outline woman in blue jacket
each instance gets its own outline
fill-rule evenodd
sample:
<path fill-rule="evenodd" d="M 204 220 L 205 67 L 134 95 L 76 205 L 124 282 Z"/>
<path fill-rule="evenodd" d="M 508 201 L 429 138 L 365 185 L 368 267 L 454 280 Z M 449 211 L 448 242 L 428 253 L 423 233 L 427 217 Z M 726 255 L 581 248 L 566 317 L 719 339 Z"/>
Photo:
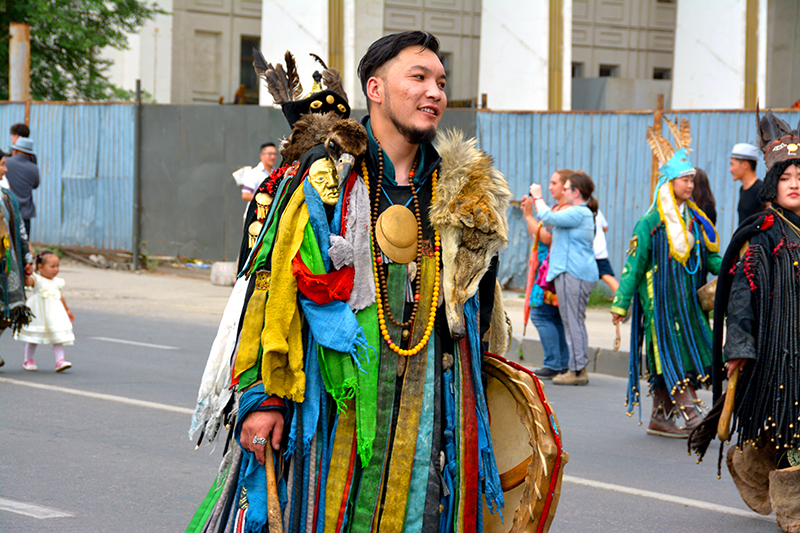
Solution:
<path fill-rule="evenodd" d="M 599 277 L 597 264 L 594 259 L 593 242 L 595 231 L 595 216 L 598 205 L 596 199 L 592 197 L 594 186 L 592 179 L 584 172 L 571 174 L 564 187 L 564 194 L 570 207 L 558 212 L 552 211 L 543 200 L 540 184 L 531 184 L 530 191 L 537 217 L 543 224 L 552 228 L 552 240 L 547 281 L 554 281 L 559 303 L 559 311 L 562 321 L 570 357 L 568 371 L 553 378 L 553 383 L 560 385 L 588 385 L 588 336 L 585 324 L 585 313 L 591 291 Z"/>

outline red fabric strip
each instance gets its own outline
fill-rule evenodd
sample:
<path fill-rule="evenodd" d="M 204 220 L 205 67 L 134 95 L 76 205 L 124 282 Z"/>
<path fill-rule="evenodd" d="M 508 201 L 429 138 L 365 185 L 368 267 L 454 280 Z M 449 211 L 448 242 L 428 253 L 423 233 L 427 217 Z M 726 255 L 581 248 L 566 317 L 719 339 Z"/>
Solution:
<path fill-rule="evenodd" d="M 462 493 L 459 498 L 463 501 L 463 513 L 459 521 L 461 531 L 477 531 L 477 513 L 479 474 L 479 448 L 475 398 L 473 385 L 469 346 L 466 337 L 459 340 L 459 354 L 461 362 L 462 410 L 462 457 L 465 479 L 462 483 Z"/>
<path fill-rule="evenodd" d="M 326 274 L 316 275 L 311 272 L 305 264 L 298 253 L 292 261 L 292 272 L 296 279 L 298 290 L 304 295 L 319 305 L 325 305 L 335 300 L 348 301 L 353 287 L 354 269 L 352 266 L 346 266 L 339 270 Z"/>

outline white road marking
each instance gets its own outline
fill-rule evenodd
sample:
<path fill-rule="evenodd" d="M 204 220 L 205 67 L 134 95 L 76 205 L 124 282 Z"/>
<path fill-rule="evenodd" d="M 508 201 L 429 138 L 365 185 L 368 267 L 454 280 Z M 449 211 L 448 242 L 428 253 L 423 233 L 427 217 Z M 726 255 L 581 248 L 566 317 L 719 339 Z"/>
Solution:
<path fill-rule="evenodd" d="M 153 402 L 146 401 L 120 396 L 90 392 L 67 388 L 23 381 L 0 377 L 0 383 L 5 383 L 58 392 L 91 398 L 158 410 L 183 414 L 193 414 L 194 410 L 186 408 Z"/>
<path fill-rule="evenodd" d="M 4 498 L 0 498 L 0 511 L 8 511 L 14 513 L 28 516 L 39 519 L 64 518 L 69 517 L 73 517 L 74 515 L 66 512 L 50 508 L 24 503 Z"/>
<path fill-rule="evenodd" d="M 774 518 L 757 514 L 757 513 L 692 499 L 686 498 L 623 486 L 575 477 L 574 476 L 564 475 L 562 480 L 565 482 L 606 490 L 614 491 L 637 496 L 644 497 L 715 512 L 749 518 L 774 522 Z"/>
<path fill-rule="evenodd" d="M 110 338 L 102 337 L 89 337 L 90 339 L 123 344 L 145 347 L 167 350 L 177 350 L 180 348 L 177 347 L 162 345 L 132 341 L 127 340 Z"/>

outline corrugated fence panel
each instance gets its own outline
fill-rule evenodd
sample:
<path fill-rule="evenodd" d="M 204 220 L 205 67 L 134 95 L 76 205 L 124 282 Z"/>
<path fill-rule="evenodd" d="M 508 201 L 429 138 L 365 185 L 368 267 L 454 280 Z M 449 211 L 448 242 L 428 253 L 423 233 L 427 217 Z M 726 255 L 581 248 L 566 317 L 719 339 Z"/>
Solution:
<path fill-rule="evenodd" d="M 132 241 L 133 164 L 134 160 L 134 109 L 133 105 L 105 104 L 84 104 L 70 105 L 37 103 L 31 106 L 31 137 L 34 139 L 42 184 L 33 194 L 38 216 L 32 221 L 31 241 L 55 245 L 71 245 L 113 249 L 129 249 Z M 18 105 L 0 105 L 0 126 L 5 116 L 15 116 L 25 107 Z"/>
<path fill-rule="evenodd" d="M 97 229 L 97 237 L 100 247 L 108 249 L 130 249 L 132 245 L 133 221 L 133 194 L 135 149 L 134 138 L 134 122 L 135 108 L 131 106 L 116 105 L 104 108 L 101 115 L 99 147 L 97 192 L 98 198 L 98 221 L 103 221 Z"/>
<path fill-rule="evenodd" d="M 31 222 L 31 241 L 55 245 L 61 244 L 62 207 L 62 199 L 63 127 L 64 114 L 68 106 L 60 105 L 31 105 L 31 136 L 34 140 L 40 174 L 40 187 L 33 192 L 33 199 L 36 206 L 37 215 Z"/>
<path fill-rule="evenodd" d="M 618 277 L 624 263 L 627 246 L 635 224 L 651 205 L 650 188 L 651 153 L 645 138 L 646 127 L 653 124 L 653 115 L 644 113 L 511 113 L 479 112 L 477 118 L 480 147 L 493 156 L 498 167 L 506 176 L 515 200 L 520 200 L 534 181 L 543 185 L 546 201 L 553 203 L 547 188 L 551 174 L 558 168 L 582 169 L 592 176 L 596 187 L 595 196 L 609 223 L 607 238 L 610 261 Z M 716 200 L 717 227 L 723 251 L 738 223 L 737 207 L 740 185 L 734 182 L 729 171 L 730 149 L 738 142 L 757 143 L 755 114 L 747 111 L 693 111 L 677 113 L 689 119 L 693 138 L 691 158 L 696 166 L 706 171 Z M 520 210 L 512 207 L 509 212 L 509 245 L 501 254 L 499 278 L 507 287 L 523 288 L 531 242 Z M 776 114 L 793 126 L 798 123 L 800 112 L 780 112 Z M 761 161 L 757 168 L 757 175 L 763 179 L 766 167 Z M 671 139 L 664 122 L 663 129 L 667 138 Z"/>
<path fill-rule="evenodd" d="M 25 104 L 6 104 L 4 105 L 0 105 L 0 147 L 4 152 L 8 152 L 11 144 L 9 134 L 10 127 L 14 124 L 24 122 L 25 114 Z"/>

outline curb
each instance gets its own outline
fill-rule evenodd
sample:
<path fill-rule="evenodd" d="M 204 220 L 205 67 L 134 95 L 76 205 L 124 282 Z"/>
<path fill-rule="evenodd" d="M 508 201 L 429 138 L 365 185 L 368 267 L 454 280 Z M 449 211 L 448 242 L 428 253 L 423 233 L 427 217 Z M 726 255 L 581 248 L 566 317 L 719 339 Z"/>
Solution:
<path fill-rule="evenodd" d="M 589 372 L 609 375 L 617 377 L 627 378 L 629 374 L 629 350 L 615 352 L 609 348 L 589 346 L 588 361 Z M 540 341 L 532 339 L 525 339 L 520 335 L 514 334 L 508 351 L 505 357 L 516 362 L 520 361 L 526 366 L 537 368 L 543 364 L 543 349 Z"/>

